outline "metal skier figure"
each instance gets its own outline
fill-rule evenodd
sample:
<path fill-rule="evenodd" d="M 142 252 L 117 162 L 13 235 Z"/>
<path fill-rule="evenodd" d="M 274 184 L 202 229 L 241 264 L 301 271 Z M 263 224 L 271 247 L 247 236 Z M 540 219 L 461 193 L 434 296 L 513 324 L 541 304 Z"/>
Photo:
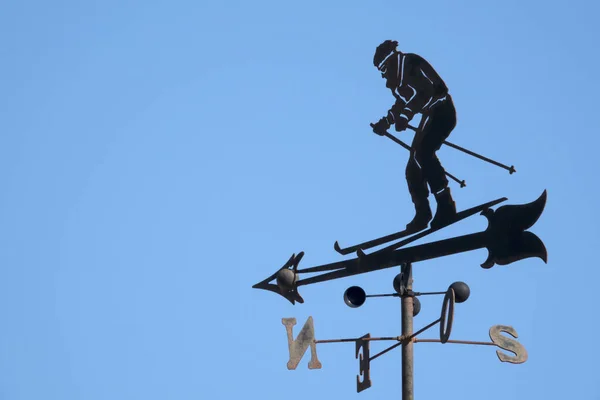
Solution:
<path fill-rule="evenodd" d="M 404 131 L 415 114 L 421 113 L 422 117 L 412 142 L 410 155 L 406 170 L 407 185 L 416 211 L 415 216 L 406 226 L 407 231 L 419 231 L 425 229 L 431 220 L 431 227 L 435 229 L 448 224 L 456 214 L 456 206 L 451 194 L 444 170 L 436 154 L 439 149 L 456 125 L 456 112 L 452 99 L 444 82 L 428 62 L 418 55 L 397 51 L 398 41 L 386 40 L 377 47 L 373 60 L 374 65 L 381 73 L 396 100 L 386 116 L 373 125 L 373 131 L 382 137 L 392 124 L 397 132 Z M 432 221 L 432 214 L 428 199 L 429 195 L 428 185 L 437 202 L 436 214 Z"/>

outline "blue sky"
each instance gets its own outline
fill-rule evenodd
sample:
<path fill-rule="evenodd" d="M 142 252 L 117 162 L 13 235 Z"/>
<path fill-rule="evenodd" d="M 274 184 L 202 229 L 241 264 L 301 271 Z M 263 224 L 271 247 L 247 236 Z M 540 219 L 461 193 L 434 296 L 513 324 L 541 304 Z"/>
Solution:
<path fill-rule="evenodd" d="M 287 341 L 281 317 L 297 317 L 296 333 L 309 315 L 314 317 L 317 339 L 400 335 L 399 305 L 397 299 L 369 299 L 361 309 L 349 309 L 341 300 L 346 287 L 360 285 L 369 293 L 390 293 L 396 269 L 301 288 L 306 303 L 294 306 L 275 294 L 250 288 L 283 265 L 292 253 L 305 252 L 301 268 L 340 260 L 332 243 L 350 244 L 400 230 L 413 214 L 404 178 L 406 152 L 390 141 L 373 134 L 368 125 L 384 115 L 394 101 L 371 62 L 375 47 L 385 39 L 397 39 L 401 50 L 423 55 L 446 81 L 457 107 L 458 125 L 449 140 L 516 167 L 514 175 L 446 147 L 438 154 L 448 171 L 467 181 L 467 188 L 451 187 L 460 210 L 506 195 L 509 204 L 529 203 L 547 189 L 549 203 L 533 231 L 544 240 L 549 252 L 548 265 L 534 258 L 484 271 L 479 265 L 486 257 L 485 249 L 414 265 L 415 291 L 443 291 L 456 279 L 469 283 L 472 298 L 456 307 L 452 339 L 487 340 L 491 325 L 513 325 L 530 356 L 525 365 L 500 364 L 492 348 L 423 343 L 415 346 L 415 398 L 454 397 L 466 399 L 598 399 L 597 293 L 597 157 L 598 29 L 595 19 L 600 7 L 593 1 L 416 2 L 380 1 L 279 2 L 273 1 L 160 1 L 47 2 L 5 1 L 0 6 L 0 180 L 3 190 L 0 199 L 0 398 L 8 400 L 53 399 L 230 399 L 243 397 L 270 399 L 341 398 L 378 399 L 400 397 L 400 349 L 372 362 L 373 387 L 357 395 L 355 385 L 358 367 L 353 344 L 318 345 L 322 370 L 307 370 L 308 356 L 295 371 L 287 371 Z M 484 230 L 485 218 L 476 216 L 432 236 L 432 240 Z M 438 318 L 442 298 L 424 298 L 416 329 Z M 409 130 L 398 136 L 410 142 Z M 436 329 L 422 336 L 435 337 Z"/>

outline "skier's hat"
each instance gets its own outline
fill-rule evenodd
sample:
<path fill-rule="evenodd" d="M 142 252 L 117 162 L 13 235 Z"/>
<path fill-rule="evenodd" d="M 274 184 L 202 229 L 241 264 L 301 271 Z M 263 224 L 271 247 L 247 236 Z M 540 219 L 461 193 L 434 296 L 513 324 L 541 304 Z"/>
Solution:
<path fill-rule="evenodd" d="M 375 67 L 377 67 L 380 71 L 387 59 L 392 55 L 396 53 L 396 48 L 398 45 L 398 41 L 386 40 L 379 45 L 376 49 L 373 59 L 373 63 Z"/>

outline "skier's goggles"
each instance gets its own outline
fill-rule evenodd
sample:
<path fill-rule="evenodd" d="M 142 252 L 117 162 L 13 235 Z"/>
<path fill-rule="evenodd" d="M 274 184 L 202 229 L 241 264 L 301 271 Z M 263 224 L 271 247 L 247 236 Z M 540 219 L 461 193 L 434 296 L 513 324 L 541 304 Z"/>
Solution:
<path fill-rule="evenodd" d="M 397 52 L 393 52 L 383 59 L 377 68 L 382 74 L 382 77 L 387 71 L 387 61 Z"/>

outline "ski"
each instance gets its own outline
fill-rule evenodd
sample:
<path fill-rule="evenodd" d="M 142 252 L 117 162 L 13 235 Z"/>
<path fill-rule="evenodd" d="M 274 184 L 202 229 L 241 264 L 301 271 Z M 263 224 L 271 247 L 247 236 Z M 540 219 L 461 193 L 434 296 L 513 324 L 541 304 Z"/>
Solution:
<path fill-rule="evenodd" d="M 496 205 L 507 200 L 508 198 L 504 197 L 462 211 L 457 213 L 455 218 L 449 223 L 436 228 L 430 228 L 413 235 L 408 238 L 395 243 L 376 251 L 370 254 L 377 254 L 388 251 L 392 251 L 444 228 L 462 220 L 470 216 Z M 359 258 L 365 257 L 368 255 L 362 250 L 370 247 L 363 247 L 359 245 L 356 251 Z M 395 235 L 398 235 L 402 232 L 399 232 Z M 379 244 L 383 244 L 387 242 L 382 242 Z"/>
<path fill-rule="evenodd" d="M 419 233 L 419 231 L 410 230 L 406 230 L 401 231 L 351 246 L 342 249 L 337 241 L 334 244 L 334 248 L 340 255 L 347 255 L 362 250 L 368 249 L 399 239 L 415 234 Z M 457 214 L 458 219 L 451 222 L 454 223 L 460 221 L 462 215 L 469 216 L 479 211 L 493 206 L 507 200 L 505 197 L 462 211 Z M 430 229 L 421 232 L 419 238 L 423 237 L 422 233 L 432 233 L 435 231 L 430 228 Z M 443 228 L 443 226 L 437 229 Z M 449 224 L 444 226 L 451 225 Z"/>
<path fill-rule="evenodd" d="M 409 230 L 404 230 L 395 233 L 361 243 L 356 245 L 343 248 L 340 247 L 337 241 L 334 243 L 334 247 L 335 251 L 342 255 L 347 255 L 355 252 L 361 249 L 367 249 L 381 245 L 389 242 L 395 240 L 417 233 L 419 231 Z"/>

